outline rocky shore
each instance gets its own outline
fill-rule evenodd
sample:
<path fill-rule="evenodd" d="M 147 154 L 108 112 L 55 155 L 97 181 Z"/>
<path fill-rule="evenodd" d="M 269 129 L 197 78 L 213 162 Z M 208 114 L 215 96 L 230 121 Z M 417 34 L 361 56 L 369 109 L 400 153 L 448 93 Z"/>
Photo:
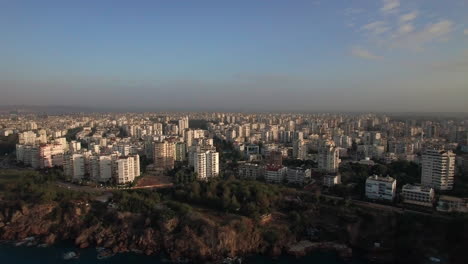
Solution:
<path fill-rule="evenodd" d="M 314 243 L 302 241 L 298 243 L 292 235 L 285 235 L 272 244 L 265 241 L 258 227 L 253 220 L 245 217 L 237 217 L 221 224 L 199 213 L 191 213 L 183 217 L 175 217 L 165 220 L 156 221 L 138 214 L 117 211 L 110 215 L 114 218 L 106 222 L 90 220 L 90 206 L 83 202 L 71 204 L 59 213 L 59 205 L 55 203 L 36 205 L 23 205 L 19 207 L 9 204 L 2 204 L 0 208 L 0 240 L 15 241 L 23 241 L 30 237 L 34 237 L 37 245 L 49 245 L 66 240 L 72 240 L 78 248 L 99 247 L 108 249 L 112 254 L 128 252 L 136 252 L 149 255 L 153 254 L 164 253 L 169 256 L 172 261 L 187 259 L 202 261 L 219 261 L 227 257 L 243 256 L 250 254 L 265 254 L 273 256 L 288 253 L 298 256 L 302 256 L 313 250 L 334 250 L 344 257 L 349 257 L 353 251 L 343 245 L 332 243 Z"/>
<path fill-rule="evenodd" d="M 275 256 L 287 253 L 299 257 L 317 250 L 337 252 L 342 258 L 348 258 L 354 255 L 356 250 L 365 256 L 380 263 L 402 263 L 398 259 L 409 251 L 418 253 L 410 255 L 412 263 L 422 263 L 428 256 L 435 255 L 454 259 L 453 264 L 463 257 L 463 252 L 456 248 L 452 251 L 443 247 L 445 239 L 452 239 L 446 236 L 453 226 L 445 220 L 426 219 L 427 223 L 392 213 L 355 212 L 354 217 L 330 207 L 323 207 L 311 213 L 309 223 L 320 229 L 321 237 L 310 241 L 304 234 L 290 231 L 293 226 L 286 221 L 278 221 L 264 225 L 244 216 L 215 213 L 211 211 L 194 210 L 186 214 L 168 217 L 156 216 L 152 218 L 141 214 L 111 210 L 93 210 L 93 206 L 84 201 L 72 202 L 64 206 L 54 202 L 34 205 L 0 201 L 0 241 L 21 241 L 27 244 L 27 239 L 33 236 L 35 245 L 50 245 L 64 241 L 73 241 L 77 248 L 105 248 L 109 254 L 135 252 L 149 255 L 163 253 L 175 262 L 186 259 L 201 262 L 219 262 L 226 258 L 256 254 Z M 422 239 L 415 240 L 416 234 L 424 230 L 428 224 L 432 227 L 431 232 Z M 418 222 L 423 224 L 413 225 L 410 230 L 405 225 Z M 277 236 L 268 235 L 270 230 L 276 230 Z M 456 253 L 451 255 L 443 251 Z M 466 232 L 458 234 L 463 237 Z M 404 231 L 404 235 L 397 235 Z"/>

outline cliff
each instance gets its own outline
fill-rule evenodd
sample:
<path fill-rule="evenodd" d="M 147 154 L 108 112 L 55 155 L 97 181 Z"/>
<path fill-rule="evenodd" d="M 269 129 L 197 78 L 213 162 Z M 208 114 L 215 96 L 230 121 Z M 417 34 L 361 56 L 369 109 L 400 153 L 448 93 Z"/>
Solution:
<path fill-rule="evenodd" d="M 415 214 L 402 214 L 323 205 L 304 213 L 305 225 L 319 230 L 318 235 L 312 237 L 301 230 L 294 232 L 295 223 L 279 218 L 267 224 L 262 224 L 246 217 L 204 210 L 194 210 L 190 212 L 169 217 L 156 216 L 152 217 L 105 208 L 98 204 L 89 204 L 85 201 L 75 201 L 64 204 L 52 203 L 29 205 L 0 201 L 0 240 L 18 241 L 34 235 L 42 243 L 52 244 L 64 240 L 72 240 L 79 248 L 94 247 L 106 247 L 114 253 L 133 251 L 148 254 L 166 253 L 173 261 L 184 259 L 197 260 L 201 262 L 217 261 L 225 257 L 243 256 L 249 254 L 262 254 L 277 255 L 285 253 L 301 256 L 313 250 L 334 250 L 344 257 L 349 257 L 356 252 L 379 263 L 422 263 L 430 256 L 442 257 L 448 263 L 464 263 L 465 249 L 468 245 L 467 226 L 466 221 L 459 221 L 454 218 L 439 218 L 422 216 Z"/>

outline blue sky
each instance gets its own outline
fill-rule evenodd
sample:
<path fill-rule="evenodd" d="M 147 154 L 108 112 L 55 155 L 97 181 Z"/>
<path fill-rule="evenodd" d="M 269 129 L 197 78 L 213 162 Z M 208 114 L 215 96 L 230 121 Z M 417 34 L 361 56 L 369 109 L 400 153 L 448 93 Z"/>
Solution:
<path fill-rule="evenodd" d="M 468 111 L 468 0 L 411 0 L 255 1 L 45 1 L 17 1 L 0 1 L 0 104 L 71 105 L 87 106 L 167 109 L 320 111 Z"/>

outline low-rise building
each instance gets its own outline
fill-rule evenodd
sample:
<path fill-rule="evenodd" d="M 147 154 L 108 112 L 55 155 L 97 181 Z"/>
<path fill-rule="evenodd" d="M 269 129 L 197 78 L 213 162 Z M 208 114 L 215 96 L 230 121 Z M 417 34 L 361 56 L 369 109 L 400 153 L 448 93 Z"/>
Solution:
<path fill-rule="evenodd" d="M 403 186 L 402 191 L 403 202 L 405 203 L 414 204 L 418 205 L 431 207 L 433 204 L 435 196 L 435 193 L 433 188 L 416 185 L 407 184 Z"/>
<path fill-rule="evenodd" d="M 444 195 L 440 195 L 437 205 L 437 210 L 443 212 L 457 212 L 468 213 L 468 198 L 462 198 Z"/>
<path fill-rule="evenodd" d="M 312 170 L 299 167 L 294 167 L 296 168 L 287 168 L 287 172 L 286 177 L 288 183 L 304 185 L 311 177 L 311 171 Z"/>
<path fill-rule="evenodd" d="M 239 172 L 238 170 L 239 178 L 243 179 L 254 180 L 255 180 L 262 176 L 261 169 L 261 167 L 257 164 L 250 163 L 246 163 L 239 166 Z"/>
<path fill-rule="evenodd" d="M 271 165 L 273 166 L 267 166 L 266 170 L 265 171 L 265 178 L 266 182 L 271 183 L 282 183 L 285 177 L 287 170 L 287 168 L 282 166 L 275 166 Z"/>
<path fill-rule="evenodd" d="M 374 175 L 367 178 L 366 182 L 366 186 L 365 193 L 367 198 L 375 200 L 380 200 L 393 201 L 395 197 L 396 191 L 396 180 L 393 178 L 388 176 L 386 177 Z"/>

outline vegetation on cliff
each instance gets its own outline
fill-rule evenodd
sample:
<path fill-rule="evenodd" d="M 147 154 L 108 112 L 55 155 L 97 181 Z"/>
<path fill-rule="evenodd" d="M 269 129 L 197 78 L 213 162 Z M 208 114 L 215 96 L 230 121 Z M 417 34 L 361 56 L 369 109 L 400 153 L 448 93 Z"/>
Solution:
<path fill-rule="evenodd" d="M 315 194 L 253 181 L 226 180 L 187 183 L 172 189 L 158 191 L 148 190 L 115 190 L 110 204 L 95 201 L 93 196 L 60 188 L 54 184 L 57 176 L 54 172 L 44 173 L 29 171 L 1 171 L 0 176 L 0 239 L 20 240 L 33 235 L 46 244 L 71 238 L 78 247 L 101 246 L 111 249 L 114 253 L 140 249 L 147 254 L 165 252 L 174 260 L 181 258 L 205 261 L 218 259 L 223 257 L 256 253 L 281 254 L 300 241 L 307 240 L 326 245 L 331 242 L 350 246 L 372 258 L 385 256 L 382 260 L 398 263 L 418 263 L 430 256 L 439 256 L 453 263 L 463 263 L 465 255 L 464 249 L 468 246 L 468 233 L 467 218 L 463 216 L 434 217 L 426 214 L 422 215 L 409 212 L 386 211 L 351 204 L 344 200 L 337 200 Z"/>

